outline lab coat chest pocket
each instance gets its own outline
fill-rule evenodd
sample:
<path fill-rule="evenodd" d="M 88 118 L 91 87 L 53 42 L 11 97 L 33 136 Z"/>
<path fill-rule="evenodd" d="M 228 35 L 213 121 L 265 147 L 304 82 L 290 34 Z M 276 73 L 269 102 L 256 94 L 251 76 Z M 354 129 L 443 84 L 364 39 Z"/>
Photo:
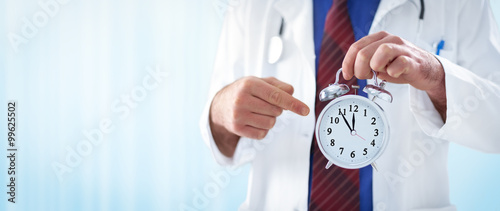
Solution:
<path fill-rule="evenodd" d="M 456 63 L 457 58 L 456 45 L 452 40 L 440 39 L 441 38 L 436 38 L 432 40 L 434 41 L 421 40 L 423 39 L 417 41 L 416 44 L 417 46 L 426 51 L 435 55 L 438 55 L 454 63 Z M 442 41 L 444 45 L 440 48 L 438 44 Z M 439 54 L 438 53 L 438 49 L 439 47 L 440 49 L 439 50 Z"/>
<path fill-rule="evenodd" d="M 454 63 L 457 63 L 457 52 L 452 48 L 455 46 L 448 48 L 446 48 L 440 51 L 440 56 L 447 59 L 448 60 Z"/>

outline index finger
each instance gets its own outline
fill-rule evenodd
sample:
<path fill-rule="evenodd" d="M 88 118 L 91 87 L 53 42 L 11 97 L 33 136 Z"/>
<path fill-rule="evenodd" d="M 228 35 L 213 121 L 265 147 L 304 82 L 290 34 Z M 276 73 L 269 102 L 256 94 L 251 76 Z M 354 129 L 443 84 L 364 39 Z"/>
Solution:
<path fill-rule="evenodd" d="M 269 103 L 277 106 L 286 110 L 289 110 L 295 113 L 300 115 L 305 116 L 309 114 L 309 109 L 307 105 L 281 89 L 263 81 L 259 81 L 261 82 L 252 87 L 251 92 L 252 95 L 261 99 Z"/>

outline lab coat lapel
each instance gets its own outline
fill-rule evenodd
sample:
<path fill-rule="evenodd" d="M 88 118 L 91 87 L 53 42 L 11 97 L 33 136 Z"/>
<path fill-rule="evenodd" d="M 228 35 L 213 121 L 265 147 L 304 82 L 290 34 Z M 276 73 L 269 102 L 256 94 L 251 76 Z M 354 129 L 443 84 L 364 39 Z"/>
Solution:
<path fill-rule="evenodd" d="M 292 27 L 287 30 L 292 30 L 293 40 L 294 42 L 302 53 L 307 62 L 308 70 L 315 74 L 315 56 L 314 49 L 313 26 L 312 5 L 312 1 L 294 0 L 276 0 L 273 6 L 276 11 L 282 15 L 285 21 L 287 27 Z"/>
<path fill-rule="evenodd" d="M 301 51 L 305 59 L 307 60 L 309 69 L 315 74 L 315 56 L 314 49 L 313 26 L 313 16 L 312 1 L 294 0 L 276 0 L 273 6 L 275 10 L 283 16 L 288 27 L 290 26 L 293 34 L 293 39 L 295 43 Z M 381 28 L 382 21 L 386 15 L 390 13 L 391 11 L 405 3 L 412 1 L 413 0 L 381 0 L 380 4 L 374 18 L 370 31 L 372 33 Z"/>
<path fill-rule="evenodd" d="M 375 32 L 377 32 L 373 30 L 376 30 L 380 28 L 383 28 L 383 26 L 379 26 L 382 24 L 382 21 L 386 15 L 390 13 L 391 11 L 405 3 L 410 1 L 412 0 L 381 0 L 373 21 L 372 26 L 371 24 L 370 34 Z"/>

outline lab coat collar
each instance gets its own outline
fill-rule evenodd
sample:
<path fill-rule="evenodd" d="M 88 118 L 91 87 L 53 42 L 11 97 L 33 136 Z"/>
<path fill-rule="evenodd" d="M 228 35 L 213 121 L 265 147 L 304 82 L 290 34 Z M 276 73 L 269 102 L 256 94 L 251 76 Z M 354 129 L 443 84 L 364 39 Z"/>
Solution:
<path fill-rule="evenodd" d="M 396 8 L 406 3 L 412 3 L 416 4 L 418 2 L 419 5 L 419 0 L 386 0 L 381 0 L 373 21 L 370 31 L 370 34 L 374 32 L 376 32 L 372 30 L 379 28 L 382 21 L 386 15 Z"/>
<path fill-rule="evenodd" d="M 275 0 L 273 6 L 274 9 L 284 18 L 285 22 L 292 32 L 294 41 L 307 61 L 309 69 L 315 74 L 315 59 L 313 31 L 313 9 L 311 0 L 304 1 L 302 0 Z M 380 4 L 375 15 L 370 31 L 371 34 L 373 29 L 377 29 L 386 15 L 396 8 L 406 3 L 411 3 L 418 4 L 417 0 L 381 0 Z"/>

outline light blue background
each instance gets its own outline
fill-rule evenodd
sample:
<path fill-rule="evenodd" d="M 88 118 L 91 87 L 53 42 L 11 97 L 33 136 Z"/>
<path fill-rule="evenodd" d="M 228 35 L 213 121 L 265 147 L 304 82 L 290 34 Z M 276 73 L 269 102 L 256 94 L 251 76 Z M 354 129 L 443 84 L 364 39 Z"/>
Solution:
<path fill-rule="evenodd" d="M 187 1 L 167 0 L 134 1 L 130 0 L 73 0 L 60 7 L 53 18 L 49 16 L 46 24 L 15 53 L 8 39 L 10 33 L 21 34 L 24 16 L 30 20 L 42 10 L 37 1 L 17 0 L 1 0 L 0 5 L 0 115 L 0 137 L 5 137 L 6 100 L 18 100 L 18 186 L 16 204 L 6 203 L 7 194 L 0 195 L 0 209 L 23 210 L 177 210 L 181 207 L 206 210 L 235 210 L 245 199 L 249 167 L 245 166 L 234 174 L 216 164 L 200 136 L 198 121 L 205 102 L 224 9 L 238 4 L 238 0 L 191 0 Z M 451 201 L 461 210 L 500 210 L 500 156 L 481 153 L 451 143 L 449 161 Z M 69 149 L 74 149 L 86 139 L 83 132 L 99 128 L 99 121 L 108 118 L 113 121 L 114 130 L 105 135 L 101 144 L 94 145 L 86 157 L 59 181 L 52 166 L 55 162 L 64 164 Z M 143 78 L 148 77 L 148 68 L 158 69 L 169 74 L 155 89 L 145 92 L 144 96 L 124 119 L 113 108 L 115 102 L 120 102 L 122 95 L 129 95 L 142 88 Z M 0 184 L 6 184 L 6 160 L 0 160 Z M 496 15 L 500 18 L 500 1 L 494 0 L 492 6 Z M 0 157 L 5 159 L 6 141 L 0 141 Z M 211 195 L 198 194 L 208 190 Z"/>

